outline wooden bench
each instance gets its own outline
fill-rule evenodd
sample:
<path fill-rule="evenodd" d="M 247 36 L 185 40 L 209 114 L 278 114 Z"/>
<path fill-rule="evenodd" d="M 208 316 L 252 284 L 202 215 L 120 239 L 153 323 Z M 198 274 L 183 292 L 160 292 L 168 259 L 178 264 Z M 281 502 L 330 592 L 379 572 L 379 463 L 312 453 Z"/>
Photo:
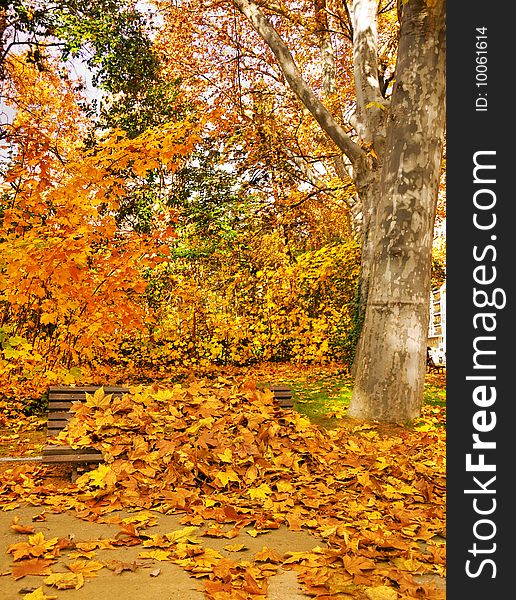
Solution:
<path fill-rule="evenodd" d="M 273 394 L 274 398 L 278 404 L 282 408 L 292 408 L 293 404 L 292 391 L 289 386 L 282 384 L 264 384 L 262 387 L 270 390 Z"/>
<path fill-rule="evenodd" d="M 57 387 L 49 387 L 48 396 L 47 438 L 55 437 L 65 428 L 73 414 L 70 410 L 72 403 L 77 401 L 86 402 L 86 394 L 92 394 L 102 386 L 91 386 L 79 387 L 65 386 Z M 100 452 L 92 448 L 86 448 L 74 449 L 67 445 L 46 444 L 42 450 L 42 464 L 69 463 L 73 465 L 102 462 L 103 458 Z M 106 386 L 104 392 L 117 397 L 129 392 L 129 388 Z M 72 479 L 76 472 L 74 468 Z"/>
<path fill-rule="evenodd" d="M 435 363 L 429 351 L 430 350 L 427 350 L 427 354 L 426 365 L 430 373 L 434 372 L 441 373 L 444 371 L 445 367 L 444 365 Z"/>
<path fill-rule="evenodd" d="M 47 438 L 55 437 L 65 428 L 73 414 L 70 410 L 72 403 L 77 401 L 86 402 L 86 394 L 92 394 L 102 386 L 73 387 L 69 386 L 49 387 L 48 394 L 48 405 Z M 73 465 L 103 462 L 103 456 L 98 450 L 91 448 L 74 449 L 67 445 L 46 444 L 42 450 L 42 463 L 47 464 L 69 463 Z M 292 391 L 288 386 L 281 384 L 266 384 L 261 387 L 270 389 L 280 408 L 293 408 Z M 105 386 L 104 393 L 119 397 L 129 392 L 129 388 Z M 75 468 L 72 477 L 76 474 Z"/>

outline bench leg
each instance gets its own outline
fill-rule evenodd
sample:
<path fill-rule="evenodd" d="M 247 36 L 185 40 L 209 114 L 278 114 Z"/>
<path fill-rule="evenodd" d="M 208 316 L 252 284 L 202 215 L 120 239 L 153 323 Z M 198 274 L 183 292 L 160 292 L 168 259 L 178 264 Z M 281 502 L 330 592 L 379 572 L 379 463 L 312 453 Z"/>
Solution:
<path fill-rule="evenodd" d="M 71 482 L 73 483 L 77 480 L 78 476 L 78 469 L 77 465 L 73 465 L 72 467 L 71 476 Z"/>

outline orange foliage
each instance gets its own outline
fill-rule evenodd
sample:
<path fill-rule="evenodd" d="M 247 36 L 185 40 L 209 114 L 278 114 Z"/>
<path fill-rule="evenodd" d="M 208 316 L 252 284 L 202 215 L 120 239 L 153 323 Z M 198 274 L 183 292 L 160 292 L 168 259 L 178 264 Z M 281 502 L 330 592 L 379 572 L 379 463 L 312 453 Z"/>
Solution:
<path fill-rule="evenodd" d="M 25 381 L 23 385 L 26 394 L 54 381 L 70 382 L 79 377 L 87 377 L 88 370 L 95 371 L 115 353 L 123 336 L 140 329 L 153 318 L 142 297 L 147 285 L 143 275 L 143 268 L 151 268 L 166 258 L 173 231 L 174 215 L 162 209 L 161 226 L 148 235 L 118 228 L 115 217 L 118 201 L 130 181 L 123 173 L 129 169 L 135 177 L 144 177 L 149 170 L 159 168 L 171 173 L 190 151 L 198 138 L 191 123 L 173 123 L 130 140 L 120 131 L 108 132 L 89 149 L 82 142 L 87 124 L 79 109 L 72 83 L 60 78 L 51 70 L 40 72 L 19 57 L 10 61 L 6 102 L 17 112 L 7 135 L 13 154 L 4 178 L 0 236 L 1 269 L 0 296 L 1 309 L 0 336 L 4 356 L 0 356 L 0 376 L 3 390 L 15 394 L 17 379 L 31 373 L 30 385 Z"/>

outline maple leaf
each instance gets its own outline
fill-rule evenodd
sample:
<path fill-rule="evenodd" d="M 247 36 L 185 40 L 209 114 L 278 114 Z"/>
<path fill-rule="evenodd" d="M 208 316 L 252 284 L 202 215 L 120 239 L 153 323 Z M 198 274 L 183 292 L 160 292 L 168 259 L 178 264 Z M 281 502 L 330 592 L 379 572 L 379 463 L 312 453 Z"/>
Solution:
<path fill-rule="evenodd" d="M 247 491 L 249 495 L 252 500 L 260 499 L 258 500 L 265 500 L 272 492 L 270 486 L 266 483 L 262 483 L 259 487 L 255 488 L 251 488 Z"/>
<path fill-rule="evenodd" d="M 77 550 L 73 551 L 68 554 L 69 558 L 77 559 L 81 558 L 90 559 L 94 557 L 97 553 L 93 550 L 88 551 L 82 550 Z"/>
<path fill-rule="evenodd" d="M 98 561 L 88 560 L 78 560 L 68 564 L 66 566 L 69 570 L 78 575 L 81 575 L 86 578 L 92 578 L 97 576 L 96 572 L 104 567 L 104 564 Z"/>
<path fill-rule="evenodd" d="M 160 534 L 155 534 L 146 539 L 142 542 L 142 546 L 145 547 L 172 548 L 173 542 L 167 539 L 164 535 Z"/>
<path fill-rule="evenodd" d="M 165 534 L 165 536 L 169 542 L 175 543 L 188 541 L 192 543 L 195 542 L 196 534 L 199 530 L 199 528 L 194 526 L 185 527 L 185 528 L 168 533 Z"/>
<path fill-rule="evenodd" d="M 93 408 L 105 408 L 109 407 L 112 399 L 112 394 L 105 394 L 103 387 L 99 387 L 93 394 L 86 394 L 85 406 Z"/>
<path fill-rule="evenodd" d="M 371 560 L 360 556 L 352 557 L 345 555 L 343 558 L 344 568 L 345 566 L 346 571 L 352 575 L 361 575 L 363 571 L 375 569 L 375 563 Z"/>
<path fill-rule="evenodd" d="M 253 595 L 261 595 L 266 596 L 267 592 L 267 583 L 268 582 L 264 581 L 261 586 L 259 584 L 253 576 L 247 570 L 244 574 L 245 583 L 243 589 L 247 592 Z"/>
<path fill-rule="evenodd" d="M 48 559 L 35 558 L 33 559 L 27 559 L 22 561 L 18 564 L 14 565 L 12 569 L 12 577 L 16 580 L 28 575 L 47 575 L 51 573 L 49 566 L 55 561 Z"/>
<path fill-rule="evenodd" d="M 114 574 L 119 574 L 125 571 L 136 571 L 138 567 L 136 561 L 129 562 L 125 562 L 118 560 L 114 559 L 104 563 L 106 567 L 114 572 Z"/>
<path fill-rule="evenodd" d="M 233 456 L 232 451 L 230 448 L 226 448 L 222 453 L 217 454 L 218 458 L 223 462 L 231 464 L 233 460 Z"/>
<path fill-rule="evenodd" d="M 144 512 L 125 518 L 120 521 L 122 523 L 133 523 L 141 526 L 148 527 L 153 526 L 157 524 L 157 518 L 155 514 Z"/>
<path fill-rule="evenodd" d="M 252 528 L 253 529 L 246 530 L 246 533 L 251 536 L 251 537 L 256 538 L 258 535 L 267 533 L 268 530 L 259 530 Z"/>
<path fill-rule="evenodd" d="M 205 530 L 202 536 L 211 537 L 231 539 L 236 537 L 239 535 L 241 528 L 236 526 L 228 530 L 223 529 L 220 525 L 214 525 Z"/>
<path fill-rule="evenodd" d="M 116 475 L 109 465 L 100 464 L 96 469 L 83 475 L 77 479 L 77 484 L 80 485 L 87 483 L 96 487 L 111 489 L 116 482 Z"/>
<path fill-rule="evenodd" d="M 88 553 L 96 549 L 113 549 L 114 547 L 109 539 L 98 539 L 100 540 L 84 541 L 80 541 L 76 542 L 75 546 L 80 550 Z"/>
<path fill-rule="evenodd" d="M 215 476 L 215 481 L 219 481 L 222 485 L 222 487 L 226 487 L 230 481 L 237 482 L 241 482 L 236 472 L 233 469 L 229 468 L 225 471 L 218 471 Z"/>
<path fill-rule="evenodd" d="M 247 547 L 243 544 L 229 544 L 225 546 L 224 545 L 223 549 L 229 552 L 238 552 L 240 551 L 247 550 Z"/>
<path fill-rule="evenodd" d="M 283 558 L 274 550 L 264 546 L 261 551 L 257 552 L 254 557 L 255 561 L 262 562 L 271 562 L 277 564 L 282 562 Z"/>
<path fill-rule="evenodd" d="M 32 521 L 38 521 L 36 522 L 46 521 L 46 511 L 42 511 L 42 512 L 36 515 L 32 518 Z"/>
<path fill-rule="evenodd" d="M 13 554 L 13 560 L 17 561 L 29 556 L 36 557 L 41 557 L 49 554 L 54 557 L 56 554 L 55 550 L 59 540 L 55 537 L 49 540 L 45 540 L 43 532 L 39 532 L 28 537 L 28 542 L 22 542 L 10 545 L 8 548 L 7 552 Z"/>
<path fill-rule="evenodd" d="M 365 590 L 365 594 L 368 600 L 397 600 L 398 594 L 395 589 L 381 585 L 383 586 L 370 587 Z"/>
<path fill-rule="evenodd" d="M 294 491 L 294 486 L 290 482 L 283 480 L 278 480 L 280 481 L 276 481 L 274 485 L 276 486 L 277 491 L 281 493 L 284 492 L 290 493 Z"/>
<path fill-rule="evenodd" d="M 55 587 L 62 590 L 71 589 L 75 589 L 77 590 L 84 586 L 84 576 L 79 573 L 53 573 L 44 580 L 44 582 L 46 585 Z"/>
<path fill-rule="evenodd" d="M 23 600 L 57 600 L 58 597 L 53 595 L 49 596 L 45 594 L 42 587 L 37 588 L 37 589 L 30 593 L 26 594 L 23 596 Z"/>

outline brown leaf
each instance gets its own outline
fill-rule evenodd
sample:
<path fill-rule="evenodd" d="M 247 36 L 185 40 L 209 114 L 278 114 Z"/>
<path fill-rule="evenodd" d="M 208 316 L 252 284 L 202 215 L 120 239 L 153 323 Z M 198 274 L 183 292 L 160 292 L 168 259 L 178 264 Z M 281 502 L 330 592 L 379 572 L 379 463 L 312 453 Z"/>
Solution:
<path fill-rule="evenodd" d="M 125 562 L 117 560 L 111 560 L 103 563 L 106 567 L 114 572 L 114 574 L 119 574 L 125 571 L 135 571 L 138 567 L 136 561 L 129 562 Z"/>
<path fill-rule="evenodd" d="M 34 526 L 29 526 L 23 525 L 19 523 L 19 517 L 14 515 L 12 523 L 10 527 L 12 530 L 18 533 L 25 534 L 32 534 L 36 531 Z"/>
<path fill-rule="evenodd" d="M 361 575 L 364 570 L 370 570 L 375 568 L 375 564 L 372 560 L 358 556 L 359 557 L 353 557 L 346 555 L 343 558 L 344 566 L 347 572 L 353 575 Z"/>
<path fill-rule="evenodd" d="M 244 575 L 245 583 L 243 589 L 247 592 L 253 595 L 267 595 L 267 583 L 268 582 L 264 581 L 261 587 L 252 575 L 248 571 Z"/>

